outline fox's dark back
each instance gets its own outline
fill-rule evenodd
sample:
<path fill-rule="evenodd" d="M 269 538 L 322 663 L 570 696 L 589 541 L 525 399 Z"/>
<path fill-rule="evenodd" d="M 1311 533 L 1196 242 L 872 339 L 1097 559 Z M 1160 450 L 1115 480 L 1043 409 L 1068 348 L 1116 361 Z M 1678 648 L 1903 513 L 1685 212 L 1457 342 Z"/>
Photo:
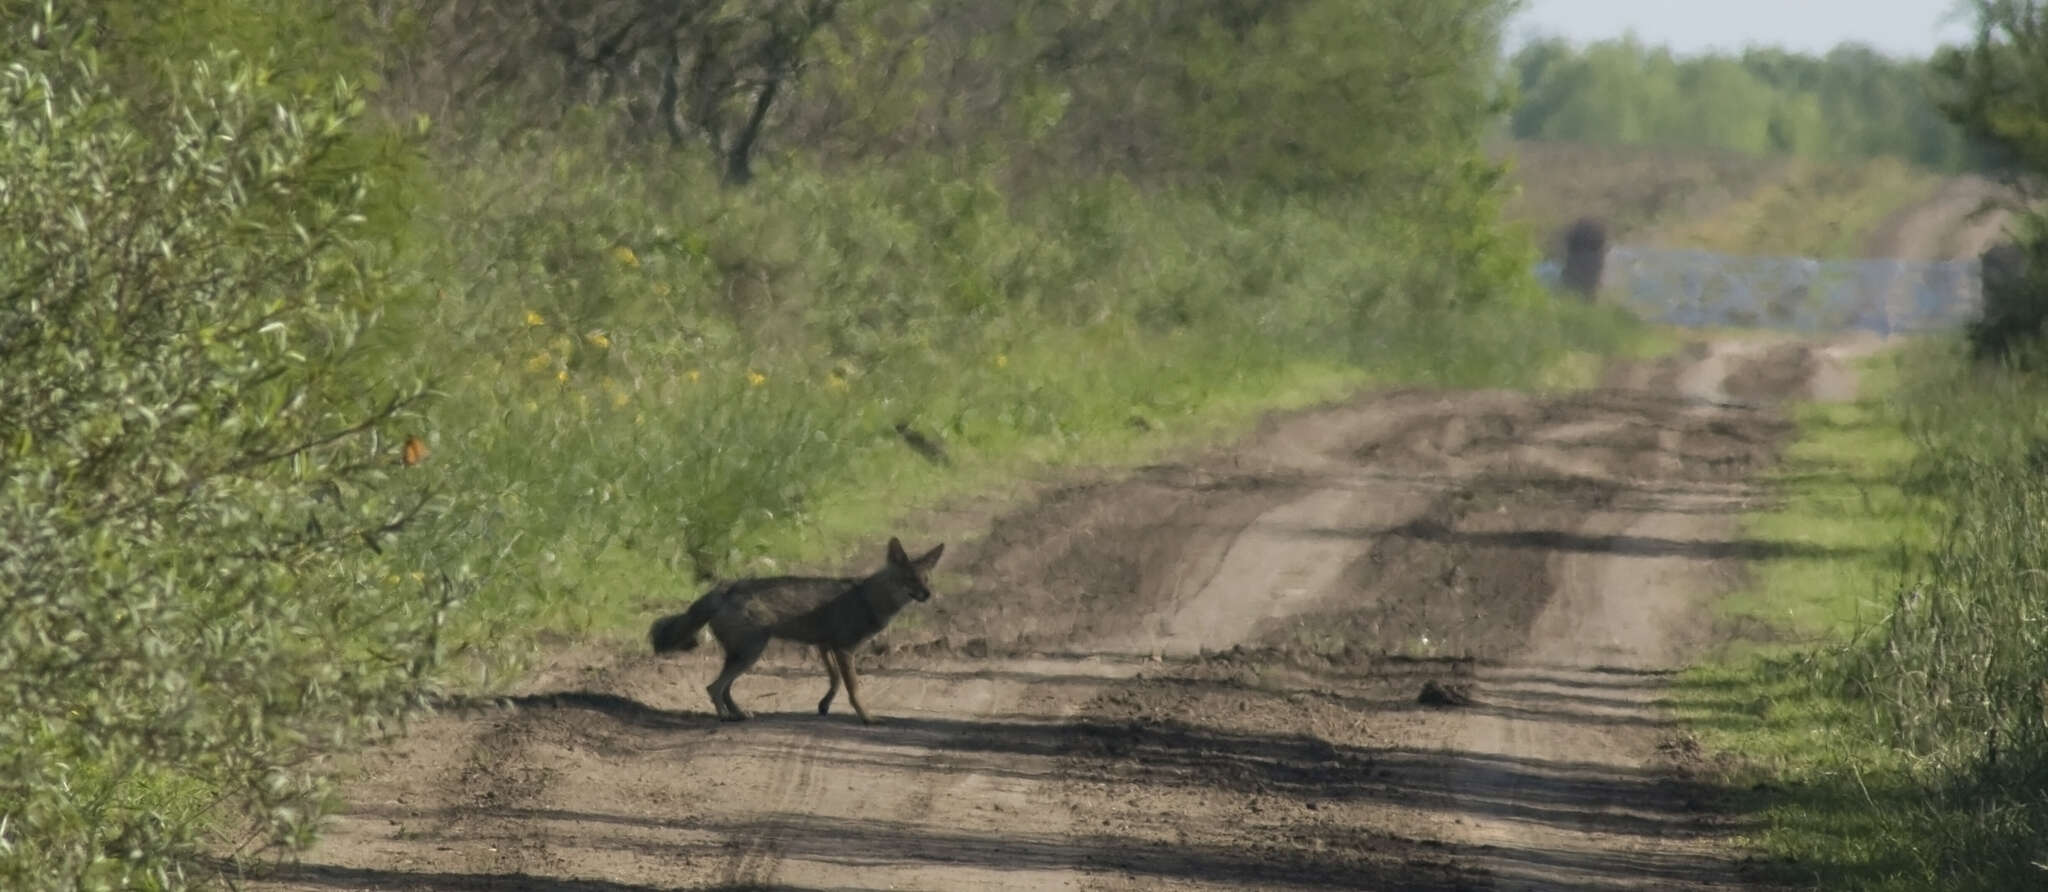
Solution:
<path fill-rule="evenodd" d="M 853 588 L 860 580 L 847 578 L 779 576 L 735 580 L 724 584 L 713 595 L 722 599 L 726 610 L 739 610 L 764 625 L 772 625 L 813 611 Z"/>
<path fill-rule="evenodd" d="M 900 581 L 898 572 L 886 571 L 862 578 L 829 578 L 788 576 L 745 579 L 728 582 L 705 597 L 717 601 L 715 627 L 746 635 L 750 630 L 801 643 L 851 647 L 877 634 L 910 599 L 910 589 Z"/>

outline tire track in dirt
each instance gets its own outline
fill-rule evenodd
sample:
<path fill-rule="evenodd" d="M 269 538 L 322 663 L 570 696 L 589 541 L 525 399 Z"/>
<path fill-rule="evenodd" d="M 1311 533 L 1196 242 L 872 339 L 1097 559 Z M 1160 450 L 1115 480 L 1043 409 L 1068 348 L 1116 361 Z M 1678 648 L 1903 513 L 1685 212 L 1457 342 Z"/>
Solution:
<path fill-rule="evenodd" d="M 1726 889 L 1746 886 L 1744 872 L 1715 845 L 1703 791 L 1688 790 L 1678 774 L 1684 756 L 1697 754 L 1659 712 L 1660 685 L 1612 685 L 1612 676 L 1653 679 L 1684 666 L 1706 640 L 1698 630 L 1706 600 L 1740 579 L 1739 517 L 1760 497 L 1744 480 L 1765 455 L 1738 449 L 1731 464 L 1695 453 L 1673 470 L 1689 478 L 1690 487 L 1667 488 L 1626 511 L 1596 510 L 1577 522 L 1573 535 L 1593 547 L 1562 550 L 1549 559 L 1552 594 L 1524 644 L 1506 663 L 1476 672 L 1475 698 L 1495 708 L 1450 725 L 1446 737 L 1466 759 L 1482 758 L 1490 767 L 1462 774 L 1455 785 L 1460 797 L 1520 803 L 1552 802 L 1589 783 L 1604 794 L 1546 822 L 1489 818 L 1472 821 L 1463 836 L 1466 846 L 1485 846 L 1470 859 L 1494 873 L 1497 889 Z M 1661 454 L 1686 454 L 1700 439 L 1733 430 L 1742 411 L 1731 406 L 1731 385 L 1753 398 L 1780 399 L 1804 390 L 1818 364 L 1809 344 L 1719 344 L 1677 380 L 1680 396 L 1689 401 L 1659 434 Z M 1575 703 L 1579 721 L 1550 721 L 1544 710 L 1559 702 Z M 1635 789 L 1613 787 L 1614 777 L 1650 778 Z"/>
<path fill-rule="evenodd" d="M 1709 345 L 1668 362 L 1617 371 L 1614 389 L 1581 394 L 1403 391 L 1275 418 L 1241 444 L 1124 476 L 1050 489 L 960 542 L 954 573 L 968 579 L 862 657 L 864 698 L 884 720 L 877 728 L 813 712 L 825 681 L 810 652 L 780 647 L 734 691 L 760 718 L 735 726 L 713 721 L 701 688 L 717 669 L 716 649 L 674 660 L 570 650 L 499 708 L 452 710 L 426 720 L 412 737 L 367 755 L 337 825 L 304 863 L 280 870 L 267 886 L 294 889 L 514 889 L 598 892 L 671 888 L 1045 889 L 1050 888 L 1718 888 L 1738 878 L 1715 834 L 1724 821 L 1669 758 L 1670 730 L 1654 707 L 1662 671 L 1699 640 L 1698 607 L 1759 544 L 1733 539 L 1727 512 L 1751 495 L 1741 481 L 1769 461 L 1783 426 L 1765 409 L 1728 403 L 1808 387 L 1824 354 L 1793 346 Z M 1477 703 L 1438 711 L 1414 702 L 1421 683 L 1470 687 Z"/>
<path fill-rule="evenodd" d="M 1080 808 L 1113 813 L 1125 833 L 1195 849 L 1277 847 L 1265 884 L 1344 888 L 1657 889 L 1741 888 L 1748 879 L 1721 838 L 1729 820 L 1690 772 L 1692 754 L 1656 706 L 1663 677 L 1709 637 L 1702 610 L 1711 596 L 1733 583 L 1741 560 L 1795 545 L 1737 539 L 1734 518 L 1755 497 L 1745 480 L 1771 461 L 1786 426 L 1766 409 L 1729 399 L 1768 400 L 1810 393 L 1815 371 L 1836 365 L 1829 346 L 1763 341 L 1702 345 L 1676 362 L 1618 373 L 1619 390 L 1526 402 L 1494 413 L 1476 412 L 1374 471 L 1435 482 L 1443 494 L 1418 522 L 1349 533 L 1376 542 L 1322 610 L 1267 630 L 1266 648 L 1212 660 L 1139 697 L 1118 692 L 1096 708 L 1128 722 L 1128 740 L 1070 765 L 1076 776 L 1102 772 L 1090 762 L 1120 758 L 1111 791 Z M 1385 852 L 1377 876 L 1337 869 L 1288 878 L 1328 852 L 1345 849 Z M 1316 747 L 1287 757 L 1279 741 L 1246 745 L 1268 728 L 1308 729 Z M 1469 705 L 1439 710 L 1415 702 L 1423 683 L 1470 694 Z M 1141 879 L 1101 883 L 1107 888 L 1231 887 L 1234 882 Z M 1208 783 L 1183 784 L 1157 767 L 1192 762 Z M 1210 816 L 1221 830 L 1196 832 L 1159 814 Z"/>

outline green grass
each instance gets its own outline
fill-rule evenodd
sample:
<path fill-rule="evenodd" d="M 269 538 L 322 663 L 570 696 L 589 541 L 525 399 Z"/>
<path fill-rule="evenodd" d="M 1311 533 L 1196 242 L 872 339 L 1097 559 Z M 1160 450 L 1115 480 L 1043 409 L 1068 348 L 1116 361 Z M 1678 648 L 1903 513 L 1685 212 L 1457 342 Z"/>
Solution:
<path fill-rule="evenodd" d="M 1937 591 L 1977 557 L 1961 556 L 1951 528 L 1956 509 L 1992 511 L 1997 506 L 1971 503 L 1930 469 L 1954 460 L 1952 437 L 1998 440 L 1964 428 L 1959 418 L 1996 429 L 2029 424 L 2011 396 L 1987 396 L 1939 345 L 1920 345 L 1866 362 L 1861 398 L 1852 404 L 1798 406 L 1799 435 L 1771 482 L 1781 499 L 1745 520 L 1745 535 L 1761 541 L 1804 546 L 1806 550 L 1753 563 L 1749 585 L 1717 606 L 1721 621 L 1750 633 L 1681 677 L 1672 705 L 1710 751 L 1728 755 L 1729 787 L 1756 791 L 1742 798 L 1763 820 L 1746 842 L 1778 863 L 1784 879 L 1826 889 L 1931 892 L 1935 890 L 2029 888 L 2046 878 L 2029 864 L 2039 858 L 2038 811 L 2028 794 L 2014 796 L 1973 760 L 1983 754 L 1982 733 L 1969 723 L 1915 707 L 1905 696 L 1922 688 L 1913 678 L 1948 674 L 1938 655 L 1915 651 L 1917 615 L 1900 616 L 1901 593 Z M 2025 773 L 2028 755 L 2017 751 L 2008 758 Z M 1946 416 L 1930 431 L 1929 412 Z"/>
<path fill-rule="evenodd" d="M 1787 554 L 1753 564 L 1751 583 L 1716 605 L 1721 618 L 1742 627 L 1766 630 L 1770 638 L 1802 644 L 1843 640 L 1883 611 L 1878 596 L 1905 567 L 1913 551 L 1929 548 L 1933 531 L 1900 486 L 1915 452 L 1888 400 L 1898 370 L 1895 358 L 1881 357 L 1863 364 L 1860 398 L 1854 402 L 1801 404 L 1794 412 L 1799 434 L 1764 483 L 1780 499 L 1772 508 L 1744 519 L 1745 537 L 1786 547 Z"/>

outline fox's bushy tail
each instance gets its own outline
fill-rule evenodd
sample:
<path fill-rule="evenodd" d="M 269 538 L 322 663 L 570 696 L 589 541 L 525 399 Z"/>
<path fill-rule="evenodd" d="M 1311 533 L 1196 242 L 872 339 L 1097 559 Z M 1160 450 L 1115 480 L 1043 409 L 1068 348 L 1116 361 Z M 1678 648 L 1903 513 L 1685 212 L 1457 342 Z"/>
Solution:
<path fill-rule="evenodd" d="M 692 650 L 699 644 L 701 630 L 710 620 L 715 611 L 716 597 L 714 592 L 699 598 L 685 611 L 658 619 L 652 625 L 648 635 L 655 654 Z"/>

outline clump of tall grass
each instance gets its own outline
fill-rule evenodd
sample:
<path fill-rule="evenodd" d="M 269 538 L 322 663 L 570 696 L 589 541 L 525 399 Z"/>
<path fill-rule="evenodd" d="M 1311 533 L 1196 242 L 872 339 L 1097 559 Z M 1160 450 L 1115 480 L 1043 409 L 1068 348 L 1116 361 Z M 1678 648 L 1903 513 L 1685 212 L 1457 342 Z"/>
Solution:
<path fill-rule="evenodd" d="M 1893 830 L 1900 850 L 1910 852 L 1924 879 L 1951 888 L 2011 888 L 2040 881 L 2048 840 L 2048 477 L 2047 382 L 2014 366 L 1971 362 L 1960 345 L 1945 345 L 1916 355 L 1897 405 L 1918 453 L 1907 485 L 1942 531 L 1933 550 L 1900 580 L 1883 616 L 1829 665 L 1828 675 L 1905 759 L 1900 764 L 1919 793 Z"/>

